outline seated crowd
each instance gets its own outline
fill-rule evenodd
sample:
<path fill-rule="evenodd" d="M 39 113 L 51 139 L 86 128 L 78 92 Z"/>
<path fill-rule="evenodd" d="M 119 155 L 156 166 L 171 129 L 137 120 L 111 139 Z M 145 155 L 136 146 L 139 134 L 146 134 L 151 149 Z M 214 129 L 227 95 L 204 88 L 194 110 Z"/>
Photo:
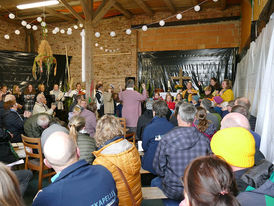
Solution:
<path fill-rule="evenodd" d="M 216 78 L 212 78 L 209 85 L 205 87 L 199 82 L 197 91 L 193 88 L 191 82 L 187 82 L 186 89 L 178 93 L 174 100 L 172 95 L 167 93 L 165 99 L 156 91 L 153 98 L 148 98 L 145 84 L 142 84 L 142 94 L 134 90 L 134 80 L 128 79 L 125 89 L 119 88 L 120 93 L 114 93 L 114 87 L 110 85 L 104 89 L 102 82 L 98 82 L 94 99 L 88 99 L 80 83 L 76 83 L 76 89 L 66 92 L 62 92 L 56 83 L 50 92 L 43 84 L 39 85 L 37 94 L 31 84 L 27 86 L 25 92 L 21 93 L 19 87 L 15 85 L 10 93 L 7 86 L 2 86 L 0 93 L 0 180 L 0 205 L 24 205 L 23 197 L 33 173 L 28 170 L 12 170 L 6 165 L 19 159 L 11 148 L 10 142 L 22 142 L 21 135 L 41 139 L 42 151 L 44 155 L 44 164 L 48 167 L 53 169 L 56 173 L 51 179 L 51 184 L 38 192 L 33 201 L 33 205 L 118 205 L 125 206 L 142 204 L 142 192 L 141 169 L 148 171 L 151 187 L 158 187 L 167 198 L 162 200 L 164 205 L 197 206 L 208 206 L 212 205 L 221 206 L 241 206 L 274 205 L 274 168 L 271 162 L 268 162 L 260 151 L 260 135 L 255 132 L 256 118 L 249 113 L 251 105 L 248 99 L 244 97 L 234 98 L 231 81 L 225 79 L 220 86 Z M 130 133 L 139 141 L 138 147 L 125 136 Z M 121 117 L 126 119 L 127 132 L 121 125 Z M 66 97 L 72 100 L 70 105 L 64 102 Z M 143 151 L 141 158 L 138 149 Z"/>

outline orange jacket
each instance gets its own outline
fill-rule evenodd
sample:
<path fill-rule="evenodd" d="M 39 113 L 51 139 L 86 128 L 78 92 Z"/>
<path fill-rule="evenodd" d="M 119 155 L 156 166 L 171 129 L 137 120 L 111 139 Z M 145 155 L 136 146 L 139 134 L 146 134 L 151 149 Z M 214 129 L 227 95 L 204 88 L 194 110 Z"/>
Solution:
<path fill-rule="evenodd" d="M 131 143 L 123 139 L 119 139 L 105 146 L 99 150 L 93 152 L 96 158 L 93 163 L 95 165 L 102 165 L 108 169 L 112 174 L 115 181 L 118 193 L 119 203 L 120 206 L 128 206 L 133 205 L 127 188 L 117 168 L 118 166 L 122 171 L 126 178 L 136 202 L 138 206 L 141 205 L 142 200 L 141 183 L 141 178 L 140 173 L 141 163 L 139 154 L 135 146 Z M 118 151 L 121 150 L 121 152 Z"/>

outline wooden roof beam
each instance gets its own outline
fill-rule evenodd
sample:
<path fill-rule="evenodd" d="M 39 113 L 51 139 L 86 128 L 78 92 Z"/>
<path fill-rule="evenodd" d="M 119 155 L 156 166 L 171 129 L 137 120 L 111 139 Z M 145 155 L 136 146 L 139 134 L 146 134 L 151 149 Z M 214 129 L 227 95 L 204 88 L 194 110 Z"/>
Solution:
<path fill-rule="evenodd" d="M 86 19 L 91 20 L 92 20 L 93 4 L 93 0 L 90 1 L 86 0 L 80 0 L 81 6 L 84 13 Z"/>
<path fill-rule="evenodd" d="M 121 5 L 120 3 L 116 2 L 113 6 L 116 10 L 120 11 L 125 17 L 129 19 L 130 18 L 132 17 L 132 13 L 130 12 Z"/>
<path fill-rule="evenodd" d="M 84 23 L 84 19 L 70 6 L 66 0 L 59 0 L 71 13 L 74 17 L 78 19 L 81 23 Z"/>
<path fill-rule="evenodd" d="M 134 0 L 134 1 L 138 6 L 144 10 L 147 15 L 152 16 L 154 13 L 152 9 L 142 0 Z"/>
<path fill-rule="evenodd" d="M 172 2 L 172 0 L 163 0 L 169 9 L 172 13 L 176 13 L 176 8 Z"/>
<path fill-rule="evenodd" d="M 52 15 L 60 18 L 67 21 L 71 22 L 75 22 L 75 19 L 72 18 L 53 9 L 51 8 L 46 7 L 45 10 L 46 12 Z M 44 9 L 39 9 L 42 10 Z"/>
<path fill-rule="evenodd" d="M 104 16 L 109 10 L 116 2 L 115 0 L 103 0 L 103 2 L 101 4 L 95 12 L 94 16 L 93 17 L 93 22 L 91 23 L 96 24 L 97 24 L 99 20 L 101 20 Z"/>

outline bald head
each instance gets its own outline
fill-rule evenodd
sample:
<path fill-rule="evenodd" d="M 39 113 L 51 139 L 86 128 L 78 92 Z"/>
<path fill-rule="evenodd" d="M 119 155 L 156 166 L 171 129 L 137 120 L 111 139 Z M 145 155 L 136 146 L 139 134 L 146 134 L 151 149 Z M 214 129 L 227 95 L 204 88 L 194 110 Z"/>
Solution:
<path fill-rule="evenodd" d="M 221 124 L 221 129 L 235 127 L 242 127 L 248 130 L 250 130 L 250 125 L 248 119 L 243 115 L 239 113 L 233 112 L 228 114 L 222 119 Z"/>
<path fill-rule="evenodd" d="M 51 134 L 47 139 L 44 145 L 43 149 L 45 157 L 48 162 L 54 169 L 55 170 L 59 168 L 64 168 L 72 164 L 78 160 L 77 151 L 77 147 L 73 139 L 68 134 L 64 132 L 59 131 Z"/>
<path fill-rule="evenodd" d="M 239 105 L 243 106 L 247 108 L 247 110 L 249 110 L 251 106 L 249 99 L 245 97 L 240 97 L 235 100 L 235 105 Z"/>

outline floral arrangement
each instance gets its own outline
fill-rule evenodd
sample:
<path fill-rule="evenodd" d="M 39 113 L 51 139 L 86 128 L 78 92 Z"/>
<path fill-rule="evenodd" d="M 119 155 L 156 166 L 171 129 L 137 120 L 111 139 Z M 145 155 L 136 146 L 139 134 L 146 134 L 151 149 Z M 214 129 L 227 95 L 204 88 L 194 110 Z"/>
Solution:
<path fill-rule="evenodd" d="M 175 89 L 178 90 L 184 88 L 180 85 L 175 85 Z"/>

